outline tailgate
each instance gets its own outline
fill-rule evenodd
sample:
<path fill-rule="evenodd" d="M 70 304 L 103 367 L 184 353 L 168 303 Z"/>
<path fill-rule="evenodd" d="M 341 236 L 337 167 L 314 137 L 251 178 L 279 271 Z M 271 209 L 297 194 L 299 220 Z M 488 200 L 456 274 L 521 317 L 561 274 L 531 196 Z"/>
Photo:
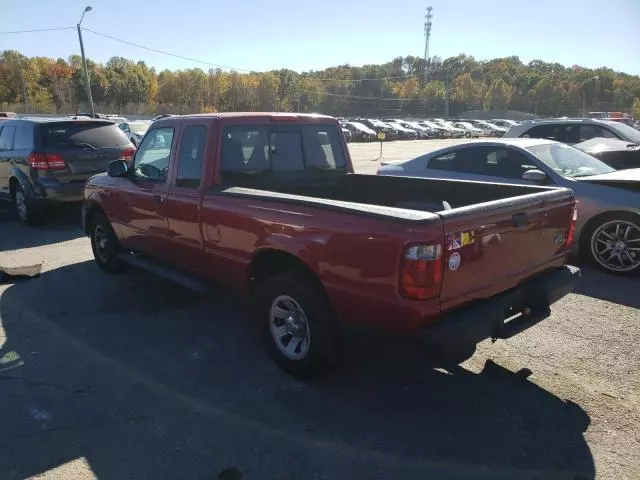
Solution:
<path fill-rule="evenodd" d="M 440 212 L 445 231 L 443 273 L 441 296 L 442 310 L 448 310 L 460 304 L 494 295 L 515 286 L 522 280 L 536 273 L 545 265 L 556 259 L 561 262 L 568 251 L 566 243 L 575 202 L 571 191 L 567 189 L 555 189 L 545 192 L 532 194 Z"/>

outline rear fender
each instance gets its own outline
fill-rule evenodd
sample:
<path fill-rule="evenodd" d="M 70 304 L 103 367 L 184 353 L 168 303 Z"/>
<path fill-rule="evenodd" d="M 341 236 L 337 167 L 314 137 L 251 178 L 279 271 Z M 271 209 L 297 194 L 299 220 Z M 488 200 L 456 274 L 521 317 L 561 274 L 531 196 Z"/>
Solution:
<path fill-rule="evenodd" d="M 28 176 L 21 170 L 17 166 L 12 166 L 9 170 L 9 184 L 11 184 L 11 181 L 17 181 L 21 187 L 26 196 L 33 199 L 38 197 Z"/>
<path fill-rule="evenodd" d="M 265 238 L 261 244 L 257 247 L 254 253 L 253 258 L 257 257 L 264 252 L 271 250 L 289 254 L 295 257 L 305 265 L 310 270 L 319 277 L 320 269 L 317 260 L 308 249 L 306 242 L 299 238 L 295 238 L 273 235 Z"/>

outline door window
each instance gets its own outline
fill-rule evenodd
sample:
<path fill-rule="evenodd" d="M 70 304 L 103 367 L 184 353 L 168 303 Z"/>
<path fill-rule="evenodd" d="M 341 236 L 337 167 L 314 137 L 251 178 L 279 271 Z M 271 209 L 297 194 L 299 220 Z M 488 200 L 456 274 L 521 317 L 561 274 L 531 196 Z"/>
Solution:
<path fill-rule="evenodd" d="M 427 166 L 428 169 L 456 171 L 456 163 L 457 151 L 452 151 L 437 156 L 430 159 Z"/>
<path fill-rule="evenodd" d="M 580 132 L 580 142 L 584 141 L 589 140 L 593 138 L 619 138 L 615 134 L 608 129 L 602 127 L 598 125 L 589 124 L 581 125 Z"/>
<path fill-rule="evenodd" d="M 526 156 L 515 150 L 510 148 L 502 148 L 491 147 L 483 149 L 482 155 L 484 160 L 484 169 L 483 174 L 488 176 L 512 179 L 522 179 L 522 176 L 526 171 L 538 168 L 533 161 Z"/>
<path fill-rule="evenodd" d="M 13 139 L 14 135 L 15 127 L 11 126 L 5 126 L 0 133 L 0 150 L 13 150 Z"/>
<path fill-rule="evenodd" d="M 171 152 L 174 133 L 174 128 L 164 128 L 151 129 L 141 143 L 134 160 L 133 173 L 134 177 L 147 179 L 161 182 L 165 182 L 168 175 Z"/>
<path fill-rule="evenodd" d="M 186 127 L 181 139 L 178 158 L 178 169 L 176 177 L 176 186 L 187 188 L 198 188 L 201 180 L 202 167 L 202 163 L 207 130 L 205 126 L 199 125 Z"/>

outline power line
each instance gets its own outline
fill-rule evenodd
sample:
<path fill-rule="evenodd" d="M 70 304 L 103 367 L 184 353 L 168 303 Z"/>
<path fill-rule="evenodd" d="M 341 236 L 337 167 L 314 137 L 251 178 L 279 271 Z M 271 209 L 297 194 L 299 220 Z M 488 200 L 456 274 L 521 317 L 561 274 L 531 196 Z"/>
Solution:
<path fill-rule="evenodd" d="M 16 34 L 27 33 L 36 33 L 40 32 L 57 31 L 66 30 L 76 28 L 74 27 L 59 27 L 57 28 L 36 29 L 26 30 L 10 31 L 6 31 L 0 32 L 0 35 Z"/>
<path fill-rule="evenodd" d="M 255 73 L 252 70 L 217 64 L 210 62 L 164 51 L 154 48 L 132 42 L 114 36 L 99 32 L 86 28 L 81 29 L 99 36 L 107 38 L 121 43 L 157 53 L 213 67 L 247 73 Z M 337 83 L 341 82 L 348 83 L 367 81 L 377 81 L 397 79 L 406 79 L 420 76 L 420 74 L 411 74 L 400 76 L 376 77 L 356 79 L 339 79 L 316 77 L 311 74 L 307 74 L 309 78 L 319 81 L 333 82 Z M 432 70 L 429 72 L 436 72 L 449 69 L 451 67 L 446 67 Z M 376 98 L 374 97 L 362 97 L 365 98 Z"/>

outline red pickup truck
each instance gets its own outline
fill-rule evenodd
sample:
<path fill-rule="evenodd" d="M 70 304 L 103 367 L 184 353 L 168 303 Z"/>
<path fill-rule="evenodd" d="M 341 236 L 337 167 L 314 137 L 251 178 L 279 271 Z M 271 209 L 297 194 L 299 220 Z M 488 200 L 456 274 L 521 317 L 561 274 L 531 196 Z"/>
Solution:
<path fill-rule="evenodd" d="M 249 292 L 269 351 L 281 368 L 298 377 L 307 378 L 336 364 L 343 325 L 367 326 L 418 339 L 460 361 L 473 354 L 477 343 L 488 338 L 508 338 L 549 316 L 549 305 L 568 293 L 580 270 L 565 264 L 573 237 L 577 207 L 569 189 L 473 182 L 354 174 L 340 126 L 333 117 L 293 114 L 229 113 L 170 117 L 154 122 L 142 141 L 132 161 L 111 161 L 107 172 L 88 179 L 84 192 L 83 221 L 98 266 L 105 272 L 116 272 L 128 263 L 143 267 L 192 287 L 202 286 L 205 280 L 222 282 Z"/>

